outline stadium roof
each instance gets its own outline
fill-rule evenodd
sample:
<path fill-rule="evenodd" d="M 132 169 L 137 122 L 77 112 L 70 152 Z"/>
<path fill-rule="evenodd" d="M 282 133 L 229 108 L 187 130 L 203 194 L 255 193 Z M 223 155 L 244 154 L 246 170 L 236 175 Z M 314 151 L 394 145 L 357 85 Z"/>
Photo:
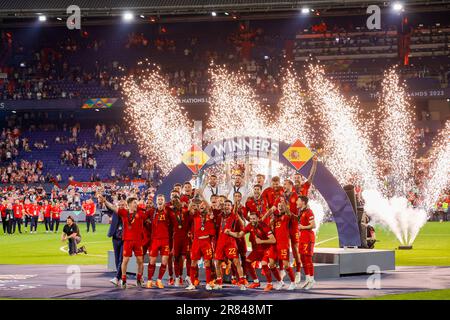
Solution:
<path fill-rule="evenodd" d="M 220 13 L 228 12 L 237 13 L 265 13 L 297 11 L 304 7 L 327 11 L 331 14 L 336 10 L 346 10 L 350 12 L 354 9 L 365 10 L 369 5 L 377 4 L 381 7 L 389 6 L 390 1 L 380 0 L 317 0 L 311 1 L 263 0 L 139 0 L 43 0 L 0 0 L 0 18 L 6 19 L 29 18 L 35 17 L 38 12 L 50 17 L 65 14 L 67 7 L 74 4 L 80 7 L 84 17 L 108 17 L 121 15 L 125 9 L 138 14 L 169 16 L 175 16 L 209 14 L 213 11 Z M 437 10 L 449 9 L 450 1 L 438 0 L 409 0 L 404 2 L 405 6 L 415 10 L 419 7 L 426 11 L 433 7 Z"/>

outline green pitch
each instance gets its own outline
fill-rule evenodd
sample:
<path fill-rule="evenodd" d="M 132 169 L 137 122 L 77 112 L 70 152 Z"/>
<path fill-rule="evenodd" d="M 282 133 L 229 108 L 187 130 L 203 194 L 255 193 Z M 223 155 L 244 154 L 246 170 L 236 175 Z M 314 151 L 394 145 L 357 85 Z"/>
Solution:
<path fill-rule="evenodd" d="M 85 224 L 80 223 L 82 242 L 88 250 L 88 255 L 80 255 L 71 257 L 63 250 L 67 250 L 66 244 L 60 241 L 60 234 L 46 234 L 43 225 L 39 225 L 38 234 L 27 234 L 3 235 L 0 230 L 0 264 L 78 264 L 82 265 L 97 264 L 106 264 L 107 258 L 107 251 L 112 249 L 111 241 L 106 235 L 109 225 L 98 225 L 96 234 L 86 233 Z M 423 227 L 413 245 L 413 250 L 396 250 L 396 265 L 421 265 L 450 266 L 450 222 L 444 223 L 430 222 Z M 338 247 L 337 231 L 334 223 L 328 223 L 321 226 L 318 236 L 317 243 L 319 247 Z M 380 227 L 376 227 L 377 238 L 381 241 L 376 244 L 377 249 L 396 249 L 399 244 L 394 235 L 387 230 Z"/>
<path fill-rule="evenodd" d="M 417 292 L 401 294 L 397 294 L 387 295 L 369 298 L 361 299 L 357 300 L 450 300 L 450 289 L 444 289 L 442 290 L 436 290 Z"/>

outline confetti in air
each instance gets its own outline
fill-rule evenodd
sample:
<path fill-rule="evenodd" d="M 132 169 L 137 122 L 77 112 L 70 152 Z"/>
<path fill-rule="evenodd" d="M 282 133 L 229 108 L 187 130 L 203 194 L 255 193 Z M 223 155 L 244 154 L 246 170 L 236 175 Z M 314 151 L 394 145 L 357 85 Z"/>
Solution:
<path fill-rule="evenodd" d="M 413 160 L 416 154 L 414 134 L 415 125 L 414 110 L 410 104 L 406 92 L 405 86 L 400 81 L 396 68 L 391 68 L 385 72 L 382 83 L 382 91 L 379 103 L 380 113 L 379 119 L 380 123 L 378 136 L 380 137 L 381 150 L 379 153 L 381 157 L 380 162 L 384 170 L 380 173 L 380 177 L 384 178 L 388 177 L 389 181 L 386 180 L 384 193 L 388 196 L 405 196 L 413 184 L 413 180 L 414 164 Z"/>
<path fill-rule="evenodd" d="M 162 76 L 158 67 L 154 66 L 148 66 L 139 73 L 128 76 L 123 79 L 122 86 L 122 92 L 125 99 L 127 121 L 134 133 L 142 154 L 146 156 L 149 161 L 157 163 L 164 175 L 168 174 L 175 166 L 181 162 L 181 156 L 191 147 L 193 130 L 191 122 L 185 114 L 183 109 L 177 97 L 173 96 L 168 86 L 167 82 Z"/>
<path fill-rule="evenodd" d="M 424 207 L 429 210 L 439 199 L 441 193 L 450 186 L 450 120 L 447 120 L 446 124 L 434 141 L 431 149 L 430 166 L 428 177 L 426 180 L 424 191 L 425 198 L 424 203 Z"/>

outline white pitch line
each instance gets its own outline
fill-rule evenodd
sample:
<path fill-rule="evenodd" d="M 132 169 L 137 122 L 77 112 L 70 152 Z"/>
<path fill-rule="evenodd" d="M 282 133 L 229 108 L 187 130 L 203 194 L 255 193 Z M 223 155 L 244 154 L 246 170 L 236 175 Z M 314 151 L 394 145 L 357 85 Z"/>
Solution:
<path fill-rule="evenodd" d="M 61 247 L 60 246 L 59 250 L 65 253 L 68 253 L 68 249 L 66 249 L 67 246 L 66 245 Z M 104 255 L 97 255 L 89 254 L 85 256 L 98 257 L 106 258 L 108 256 Z M 95 243 L 97 242 L 92 242 Z M 87 242 L 86 244 L 88 244 Z"/>
<path fill-rule="evenodd" d="M 320 246 L 319 245 L 324 243 L 330 241 L 337 239 L 338 239 L 337 235 L 336 237 L 330 238 L 316 243 L 316 246 Z"/>

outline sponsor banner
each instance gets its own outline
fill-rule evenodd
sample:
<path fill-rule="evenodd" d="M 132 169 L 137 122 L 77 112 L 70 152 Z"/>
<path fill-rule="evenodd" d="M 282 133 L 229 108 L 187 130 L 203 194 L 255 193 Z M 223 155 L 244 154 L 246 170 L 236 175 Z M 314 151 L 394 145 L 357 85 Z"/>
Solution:
<path fill-rule="evenodd" d="M 89 99 L 82 105 L 82 109 L 106 109 L 110 108 L 116 103 L 118 99 L 116 98 L 91 98 L 93 99 Z"/>

